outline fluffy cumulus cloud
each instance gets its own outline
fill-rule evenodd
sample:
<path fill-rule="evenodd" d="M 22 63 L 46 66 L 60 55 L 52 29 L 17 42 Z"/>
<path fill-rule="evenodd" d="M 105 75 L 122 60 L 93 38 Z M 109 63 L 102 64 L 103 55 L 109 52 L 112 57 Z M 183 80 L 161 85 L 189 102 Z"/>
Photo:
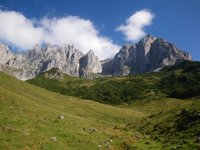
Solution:
<path fill-rule="evenodd" d="M 154 17 L 154 13 L 153 15 L 149 10 L 144 9 L 139 11 L 138 11 L 131 16 L 126 20 L 126 24 L 124 25 L 122 25 L 116 28 L 117 31 L 121 31 L 125 36 L 125 40 L 135 42 L 142 38 L 145 34 L 144 29 L 144 27 L 152 24 L 152 21 Z"/>
<path fill-rule="evenodd" d="M 21 48 L 25 48 L 24 49 L 32 47 L 34 44 L 39 43 L 41 42 L 43 34 L 43 29 L 38 27 L 34 27 L 34 26 L 31 20 L 26 19 L 22 14 L 12 11 L 11 12 L 5 11 L 0 11 L 0 39 L 11 43 Z"/>
<path fill-rule="evenodd" d="M 97 29 L 96 29 L 91 21 L 74 16 L 69 16 L 61 18 L 45 18 L 38 20 L 32 20 L 27 18 L 22 14 L 18 12 L 12 11 L 4 11 L 0 10 L 0 40 L 2 40 L 10 43 L 21 49 L 31 49 L 34 45 L 48 43 L 63 46 L 61 45 L 68 44 L 73 45 L 80 50 L 85 53 L 89 50 L 93 49 L 96 55 L 103 59 L 108 57 L 112 57 L 120 48 L 118 45 L 114 44 L 112 40 L 106 37 L 101 36 Z"/>

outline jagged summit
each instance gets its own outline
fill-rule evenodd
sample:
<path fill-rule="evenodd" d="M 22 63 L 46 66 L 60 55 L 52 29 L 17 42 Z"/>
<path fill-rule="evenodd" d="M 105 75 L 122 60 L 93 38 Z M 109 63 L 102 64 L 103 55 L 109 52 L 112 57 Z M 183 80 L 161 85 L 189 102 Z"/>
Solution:
<path fill-rule="evenodd" d="M 56 45 L 47 44 L 42 46 L 36 45 L 30 50 L 16 54 L 11 52 L 7 45 L 3 44 L 0 45 L 0 66 L 1 70 L 22 80 L 25 80 L 36 77 L 39 73 L 47 71 L 53 68 L 58 68 L 62 72 L 73 76 L 77 76 L 86 77 L 90 74 L 95 73 L 107 75 L 121 76 L 157 70 L 165 66 L 172 65 L 179 61 L 192 60 L 190 54 L 178 48 L 174 45 L 161 38 L 157 38 L 149 34 L 141 40 L 135 44 L 124 44 L 117 54 L 115 55 L 113 59 L 108 59 L 100 61 L 98 57 L 95 54 L 93 50 L 89 50 L 87 54 L 84 54 L 72 45 L 54 46 Z"/>
<path fill-rule="evenodd" d="M 79 68 L 82 66 L 84 67 L 84 73 L 85 75 L 89 73 L 97 73 L 95 69 L 93 68 L 97 68 L 102 66 L 99 66 L 100 62 L 92 51 L 88 52 L 89 53 L 85 56 L 84 54 L 70 45 L 65 45 L 61 47 L 51 45 L 47 45 L 43 47 L 37 46 L 39 45 L 34 46 L 31 50 L 26 51 L 19 54 L 12 54 L 10 50 L 4 46 L 2 45 L 0 48 L 0 52 L 1 56 L 0 61 L 1 70 L 22 80 L 26 80 L 34 77 L 40 73 L 43 72 L 47 71 L 53 68 L 57 68 L 64 73 L 74 76 L 80 76 L 79 71 L 79 70 L 83 70 L 83 68 Z M 93 67 L 86 67 L 85 65 L 79 64 L 81 59 L 86 57 L 88 55 L 90 55 L 89 59 L 90 61 L 87 65 L 91 63 L 92 62 Z M 94 59 L 96 61 L 93 63 Z M 85 67 L 87 68 L 86 70 Z"/>
<path fill-rule="evenodd" d="M 132 74 L 147 72 L 157 70 L 165 66 L 172 65 L 174 65 L 177 61 L 192 60 L 192 58 L 190 54 L 184 51 L 179 49 L 173 44 L 172 44 L 161 38 L 156 38 L 153 36 L 148 34 L 141 40 L 138 43 L 134 44 L 127 44 L 123 45 L 119 52 L 115 55 L 114 59 L 102 65 L 104 66 L 103 70 L 103 74 L 111 74 L 115 76 L 122 76 Z"/>
<path fill-rule="evenodd" d="M 156 37 L 152 36 L 154 35 L 148 34 L 146 36 L 142 38 L 139 42 L 145 43 L 149 41 L 155 41 L 156 39 Z"/>
<path fill-rule="evenodd" d="M 95 55 L 94 51 L 91 49 L 90 49 L 87 54 L 88 55 Z"/>
<path fill-rule="evenodd" d="M 80 65 L 79 75 L 82 77 L 86 76 L 86 78 L 88 74 L 91 73 L 100 73 L 102 72 L 102 68 L 101 63 L 98 57 L 96 56 L 95 55 L 95 54 L 93 50 L 89 50 L 87 54 L 83 57 L 80 59 L 80 63 L 81 67 Z"/>
<path fill-rule="evenodd" d="M 7 45 L 3 44 L 0 44 L 0 64 L 2 64 L 6 62 L 10 59 L 12 58 L 10 57 L 14 57 L 13 56 L 10 51 Z"/>

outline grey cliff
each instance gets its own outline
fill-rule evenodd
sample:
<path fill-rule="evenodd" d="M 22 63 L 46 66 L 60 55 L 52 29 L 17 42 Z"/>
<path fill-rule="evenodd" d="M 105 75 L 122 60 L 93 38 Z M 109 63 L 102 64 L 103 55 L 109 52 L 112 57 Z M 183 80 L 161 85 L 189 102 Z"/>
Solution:
<path fill-rule="evenodd" d="M 39 74 L 47 71 L 53 68 L 57 68 L 63 73 L 74 76 L 81 77 L 86 77 L 92 74 L 97 74 L 119 76 L 124 76 L 132 74 L 142 73 L 146 72 L 157 71 L 166 66 L 173 65 L 177 62 L 187 60 L 192 60 L 190 54 L 178 48 L 174 45 L 161 38 L 156 38 L 150 35 L 146 35 L 142 40 L 135 44 L 125 44 L 114 57 L 113 59 L 100 60 L 91 49 L 87 54 L 84 54 L 73 46 L 69 45 L 59 46 L 55 46 L 48 44 L 43 47 L 37 45 L 30 50 L 23 52 L 19 53 L 15 53 L 11 52 L 7 45 L 1 44 L 0 47 L 0 70 L 5 72 L 19 79 L 24 80 L 30 79 L 35 77 Z"/>

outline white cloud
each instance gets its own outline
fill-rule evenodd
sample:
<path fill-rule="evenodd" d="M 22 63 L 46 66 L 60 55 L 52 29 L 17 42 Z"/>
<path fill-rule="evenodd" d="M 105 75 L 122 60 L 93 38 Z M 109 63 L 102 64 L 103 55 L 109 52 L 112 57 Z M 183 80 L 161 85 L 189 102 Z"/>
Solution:
<path fill-rule="evenodd" d="M 40 20 L 30 19 L 26 18 L 23 14 L 13 11 L 0 11 L 0 39 L 10 43 L 22 49 L 31 49 L 34 45 L 39 44 L 47 43 L 54 44 L 62 46 L 64 44 L 72 44 L 83 52 L 86 53 L 88 50 L 93 49 L 96 55 L 102 59 L 106 58 L 111 57 L 118 51 L 120 47 L 112 42 L 109 38 L 104 37 L 100 35 L 98 31 L 90 20 L 86 20 L 79 17 L 73 16 L 69 16 L 61 18 L 44 18 Z"/>
<path fill-rule="evenodd" d="M 42 39 L 42 32 L 43 34 L 42 28 L 40 28 L 34 27 L 32 21 L 25 18 L 22 14 L 12 11 L 0 11 L 0 39 L 3 40 L 10 42 L 18 47 L 25 49 L 31 47 L 37 43 L 41 43 L 40 42 Z"/>
<path fill-rule="evenodd" d="M 58 19 L 50 19 L 46 18 L 41 21 L 42 25 L 46 30 L 45 37 L 45 42 L 48 42 L 54 44 L 62 45 L 66 43 L 69 43 L 80 49 L 85 53 L 90 49 L 94 50 L 96 55 L 100 56 L 102 58 L 106 58 L 113 55 L 115 53 L 119 50 L 119 46 L 114 44 L 111 40 L 105 37 L 100 36 L 98 31 L 95 28 L 91 21 L 87 20 L 77 17 L 71 16 L 69 16 L 64 18 Z"/>
<path fill-rule="evenodd" d="M 139 11 L 138 11 L 131 16 L 126 20 L 126 24 L 124 25 L 122 25 L 116 28 L 117 31 L 120 31 L 125 35 L 125 39 L 128 41 L 136 42 L 137 41 L 147 34 L 144 31 L 144 27 L 150 25 L 151 25 L 152 21 L 154 17 L 154 13 L 153 15 L 149 10 L 144 9 Z"/>

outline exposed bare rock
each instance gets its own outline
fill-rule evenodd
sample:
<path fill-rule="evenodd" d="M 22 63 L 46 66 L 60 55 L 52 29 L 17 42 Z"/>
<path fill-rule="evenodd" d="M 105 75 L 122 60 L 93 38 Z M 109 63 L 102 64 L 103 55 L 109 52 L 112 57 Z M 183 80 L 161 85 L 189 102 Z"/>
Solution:
<path fill-rule="evenodd" d="M 80 59 L 80 76 L 86 76 L 90 73 L 100 73 L 102 72 L 102 68 L 101 61 L 100 63 L 98 56 L 97 58 L 92 50 L 90 50 L 85 56 Z"/>
<path fill-rule="evenodd" d="M 0 44 L 0 65 L 2 65 L 8 62 L 8 60 L 12 59 L 14 57 L 12 53 L 10 51 L 7 45 L 2 44 L 1 46 Z"/>
<path fill-rule="evenodd" d="M 0 45 L 0 70 L 1 70 L 19 79 L 24 80 L 30 79 L 35 77 L 42 72 L 45 72 L 53 68 L 57 68 L 63 73 L 74 76 L 85 77 L 91 77 L 95 74 L 109 75 L 118 76 L 124 76 L 132 74 L 154 71 L 158 71 L 165 66 L 173 65 L 177 62 L 187 60 L 192 60 L 190 54 L 179 49 L 175 45 L 170 43 L 165 40 L 160 38 L 156 38 L 150 35 L 148 35 L 136 44 L 125 44 L 120 50 L 114 57 L 113 59 L 108 59 L 100 61 L 98 57 L 94 53 L 91 49 L 87 54 L 85 54 L 70 45 L 65 45 L 61 47 L 48 44 L 43 47 L 37 45 L 30 50 L 16 54 L 12 53 L 6 45 Z"/>
<path fill-rule="evenodd" d="M 22 80 L 26 80 L 32 78 L 33 78 L 40 73 L 43 72 L 47 71 L 53 68 L 58 68 L 61 72 L 74 76 L 79 76 L 79 69 L 83 70 L 86 75 L 88 72 L 93 73 L 97 73 L 101 72 L 101 66 L 98 58 L 92 54 L 92 56 L 89 52 L 86 56 L 83 53 L 76 49 L 72 46 L 66 45 L 62 47 L 48 45 L 43 48 L 42 48 L 37 45 L 32 49 L 18 54 L 12 54 L 8 48 L 4 46 L 1 46 L 0 52 L 1 56 L 2 56 L 0 60 L 1 64 L 1 70 Z M 80 59 L 83 57 L 88 59 L 86 65 L 84 65 L 80 64 Z M 84 66 L 84 69 L 81 69 L 80 66 Z M 95 63 L 97 63 L 97 66 L 95 66 Z"/>
<path fill-rule="evenodd" d="M 121 49 L 115 56 L 113 60 L 112 60 L 108 63 L 104 63 L 103 68 L 103 74 L 111 74 L 115 76 L 122 76 L 132 74 L 141 73 L 160 70 L 162 67 L 166 66 L 173 65 L 177 62 L 187 60 L 192 60 L 192 58 L 189 53 L 183 51 L 179 49 L 174 45 L 161 38 L 156 39 L 156 38 L 150 35 L 148 35 L 145 37 L 140 41 L 136 44 L 125 44 Z"/>

